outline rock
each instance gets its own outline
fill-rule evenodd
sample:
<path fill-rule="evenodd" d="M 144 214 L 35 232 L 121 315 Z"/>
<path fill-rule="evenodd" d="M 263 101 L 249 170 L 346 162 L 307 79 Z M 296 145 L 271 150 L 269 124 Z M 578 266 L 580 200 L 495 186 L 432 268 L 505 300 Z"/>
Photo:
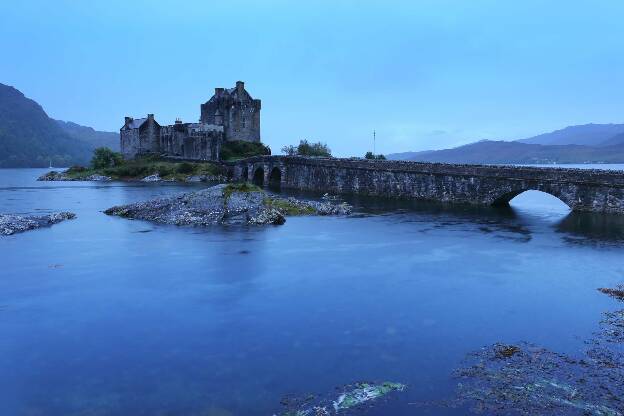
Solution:
<path fill-rule="evenodd" d="M 74 219 L 76 215 L 70 212 L 59 212 L 46 215 L 36 216 L 32 215 L 26 216 L 4 214 L 0 214 L 0 235 L 11 235 L 15 233 L 22 232 L 52 225 L 68 219 Z"/>
<path fill-rule="evenodd" d="M 621 301 L 624 301 L 624 285 L 619 285 L 615 288 L 598 288 L 598 290 L 602 293 L 610 296 Z"/>
<path fill-rule="evenodd" d="M 143 182 L 157 182 L 162 181 L 162 180 L 158 173 L 144 177 L 144 178 L 140 180 Z"/>
<path fill-rule="evenodd" d="M 326 202 L 320 203 L 309 201 L 299 201 L 293 198 L 285 199 L 270 197 L 263 191 L 255 186 L 246 184 L 238 185 L 226 185 L 222 184 L 211 187 L 205 190 L 121 206 L 112 207 L 103 212 L 109 215 L 114 215 L 126 218 L 145 220 L 168 224 L 205 226 L 215 224 L 250 224 L 257 225 L 272 224 L 279 225 L 284 224 L 286 215 L 318 214 L 325 215 L 344 213 L 351 210 L 346 205 L 334 206 Z"/>
<path fill-rule="evenodd" d="M 220 182 L 222 183 L 229 182 L 230 179 L 227 176 L 223 175 L 202 175 L 203 181 L 208 182 Z"/>
<path fill-rule="evenodd" d="M 85 178 L 84 180 L 89 181 L 110 181 L 111 179 L 111 177 L 106 176 L 97 174 L 93 174 Z"/>
<path fill-rule="evenodd" d="M 191 175 L 193 176 L 188 176 L 185 181 L 188 182 L 222 182 L 220 183 L 228 182 L 228 178 L 226 176 L 222 175 Z"/>
<path fill-rule="evenodd" d="M 69 181 L 74 180 L 66 176 L 65 172 L 51 171 L 40 176 L 37 180 L 40 181 Z"/>

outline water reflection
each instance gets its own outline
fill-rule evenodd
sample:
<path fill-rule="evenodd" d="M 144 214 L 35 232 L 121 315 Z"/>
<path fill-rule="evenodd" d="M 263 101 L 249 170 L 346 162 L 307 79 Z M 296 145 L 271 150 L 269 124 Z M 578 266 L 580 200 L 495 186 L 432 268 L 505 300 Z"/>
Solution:
<path fill-rule="evenodd" d="M 557 223 L 555 227 L 557 231 L 565 234 L 564 239 L 571 244 L 602 245 L 624 245 L 624 216 L 618 215 L 573 212 Z"/>

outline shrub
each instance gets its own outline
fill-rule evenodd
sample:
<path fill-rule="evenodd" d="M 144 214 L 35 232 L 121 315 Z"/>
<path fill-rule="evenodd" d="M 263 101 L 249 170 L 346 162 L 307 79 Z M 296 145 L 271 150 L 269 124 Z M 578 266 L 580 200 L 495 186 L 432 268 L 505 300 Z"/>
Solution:
<path fill-rule="evenodd" d="M 264 145 L 261 143 L 242 141 L 228 141 L 222 144 L 220 158 L 223 160 L 228 160 L 265 155 L 270 155 L 271 151 L 269 147 Z"/>
<path fill-rule="evenodd" d="M 106 147 L 95 148 L 91 163 L 92 167 L 95 169 L 100 169 L 113 167 L 121 165 L 123 161 L 122 155 Z"/>
<path fill-rule="evenodd" d="M 365 159 L 378 160 L 386 160 L 386 158 L 383 154 L 375 155 L 371 152 L 370 151 L 365 154 Z"/>
<path fill-rule="evenodd" d="M 300 141 L 299 145 L 295 148 L 293 145 L 285 146 L 281 149 L 284 154 L 291 155 L 319 157 L 331 157 L 331 151 L 327 145 L 327 144 L 319 142 L 315 143 L 311 143 L 304 139 Z"/>
<path fill-rule="evenodd" d="M 285 146 L 280 150 L 285 154 L 290 156 L 294 156 L 298 154 L 298 152 L 297 147 L 296 147 L 292 145 L 287 145 L 289 146 Z"/>
<path fill-rule="evenodd" d="M 108 168 L 103 170 L 104 174 L 108 176 L 114 176 L 122 178 L 137 178 L 146 176 L 150 174 L 148 167 L 144 165 L 130 164 L 126 164 L 113 168 Z"/>
<path fill-rule="evenodd" d="M 187 162 L 183 162 L 177 166 L 177 173 L 184 174 L 190 174 L 194 172 L 195 168 L 196 167 L 192 164 Z"/>
<path fill-rule="evenodd" d="M 176 169 L 175 169 L 171 166 L 168 164 L 158 164 L 154 166 L 155 173 L 156 172 L 161 177 L 165 177 L 174 174 Z"/>

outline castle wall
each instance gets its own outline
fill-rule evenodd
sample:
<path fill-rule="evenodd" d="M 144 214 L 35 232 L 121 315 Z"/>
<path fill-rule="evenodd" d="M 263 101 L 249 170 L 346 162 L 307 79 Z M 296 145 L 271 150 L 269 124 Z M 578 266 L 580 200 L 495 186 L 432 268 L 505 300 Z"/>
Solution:
<path fill-rule="evenodd" d="M 223 140 L 223 128 L 220 126 L 206 125 L 194 123 L 180 123 L 161 127 L 160 134 L 160 146 L 162 152 L 169 156 L 201 160 L 218 160 L 220 153 Z"/>
<path fill-rule="evenodd" d="M 126 159 L 131 159 L 135 157 L 139 153 L 140 145 L 139 133 L 139 129 L 129 129 L 120 131 L 120 136 L 121 152 L 125 160 Z"/>

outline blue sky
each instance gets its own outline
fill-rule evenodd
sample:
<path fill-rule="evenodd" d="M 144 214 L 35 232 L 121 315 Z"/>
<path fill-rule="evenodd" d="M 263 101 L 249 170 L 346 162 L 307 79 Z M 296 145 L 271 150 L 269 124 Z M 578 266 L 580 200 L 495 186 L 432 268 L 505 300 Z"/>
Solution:
<path fill-rule="evenodd" d="M 0 82 L 12 85 L 43 105 L 50 116 L 106 130 L 118 130 L 125 115 L 139 116 L 153 112 L 161 125 L 173 122 L 177 116 L 188 122 L 199 118 L 199 105 L 211 96 L 215 86 L 232 87 L 237 79 L 244 80 L 251 95 L 262 100 L 262 137 L 275 151 L 302 138 L 325 141 L 338 156 L 361 155 L 372 148 L 372 130 L 377 130 L 377 151 L 385 153 L 450 147 L 481 139 L 518 139 L 573 124 L 624 122 L 624 1 L 484 1 L 414 1 L 199 1 L 25 1 L 0 4 Z"/>

